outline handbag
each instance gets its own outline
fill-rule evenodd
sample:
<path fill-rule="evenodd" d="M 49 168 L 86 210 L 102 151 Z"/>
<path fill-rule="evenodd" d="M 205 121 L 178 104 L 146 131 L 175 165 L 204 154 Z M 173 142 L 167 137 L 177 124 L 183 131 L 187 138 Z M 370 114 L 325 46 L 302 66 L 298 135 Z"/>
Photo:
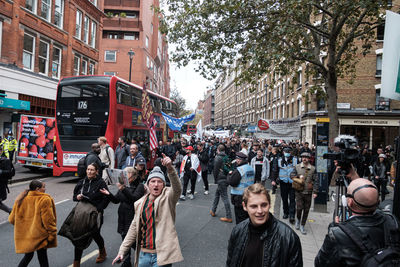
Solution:
<path fill-rule="evenodd" d="M 293 189 L 295 189 L 297 191 L 303 191 L 304 189 L 304 183 L 305 183 L 303 179 L 297 177 L 293 177 L 292 179 L 293 181 L 292 185 Z"/>

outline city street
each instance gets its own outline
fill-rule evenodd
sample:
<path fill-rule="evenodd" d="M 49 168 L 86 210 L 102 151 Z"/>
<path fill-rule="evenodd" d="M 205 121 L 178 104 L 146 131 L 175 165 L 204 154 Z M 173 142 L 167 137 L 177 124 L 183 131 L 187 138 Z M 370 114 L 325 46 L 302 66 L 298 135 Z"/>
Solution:
<path fill-rule="evenodd" d="M 220 222 L 218 216 L 226 215 L 221 202 L 217 211 L 217 217 L 213 218 L 209 214 L 210 205 L 217 185 L 210 185 L 210 196 L 203 195 L 202 181 L 197 186 L 196 199 L 178 203 L 177 210 L 176 226 L 182 251 L 185 261 L 173 266 L 221 266 L 225 265 L 227 245 L 230 233 L 234 225 Z M 108 259 L 102 264 L 94 264 L 98 251 L 94 241 L 89 248 L 84 251 L 82 266 L 110 266 L 112 260 L 116 255 L 122 240 L 117 231 L 117 205 L 110 203 L 104 214 L 104 224 L 102 228 L 102 234 L 105 240 Z M 52 196 L 56 204 L 58 229 L 60 228 L 64 220 L 75 204 L 72 200 L 72 191 L 78 179 L 71 177 L 56 178 L 50 177 L 42 179 L 46 184 L 46 192 Z M 16 266 L 23 256 L 15 253 L 13 237 L 13 226 L 7 222 L 7 214 L 0 211 L 0 230 L 2 237 L 0 248 L 1 254 L 9 256 L 0 258 L 0 266 Z M 58 247 L 48 250 L 50 266 L 65 267 L 71 265 L 73 260 L 73 247 L 70 241 L 58 235 Z M 11 205 L 18 194 L 28 187 L 29 181 L 25 181 L 10 186 L 10 193 L 4 204 Z M 30 266 L 38 266 L 36 254 Z M 115 192 L 115 186 L 110 186 L 111 191 Z M 35 173 L 38 177 L 43 175 Z M 16 176 L 21 175 L 19 171 Z"/>
<path fill-rule="evenodd" d="M 210 194 L 206 196 L 203 192 L 203 182 L 197 182 L 195 199 L 178 202 L 177 211 L 176 226 L 184 260 L 185 261 L 172 265 L 180 267 L 202 267 L 206 266 L 215 267 L 225 266 L 228 240 L 234 224 L 223 223 L 219 221 L 219 217 L 225 216 L 225 210 L 220 202 L 215 219 L 209 215 L 209 211 L 216 187 L 214 183 L 210 185 Z M 302 243 L 303 261 L 305 267 L 312 267 L 314 259 L 325 238 L 328 226 L 331 221 L 334 202 L 329 201 L 327 207 L 328 213 L 314 212 L 312 206 L 306 226 L 307 235 L 303 235 L 298 231 L 296 231 Z M 117 231 L 117 205 L 110 203 L 105 212 L 102 233 L 105 240 L 108 257 L 103 264 L 94 264 L 98 253 L 97 245 L 93 242 L 89 248 L 84 251 L 82 266 L 110 266 L 113 259 L 117 253 L 122 240 Z M 47 192 L 53 197 L 56 204 L 57 217 L 58 230 L 75 204 L 72 200 L 72 191 L 78 179 L 74 177 L 64 177 L 60 178 L 49 177 L 41 179 L 46 183 Z M 23 256 L 15 253 L 13 237 L 13 226 L 7 222 L 7 214 L 0 211 L 0 230 L 2 238 L 0 249 L 5 257 L 0 257 L 0 266 L 16 266 Z M 70 241 L 63 237 L 58 236 L 58 247 L 47 250 L 50 266 L 63 267 L 72 266 L 73 256 L 73 247 Z M 5 203 L 11 206 L 17 195 L 28 187 L 29 181 L 23 181 L 11 185 L 9 195 Z M 294 229 L 294 226 L 281 218 L 282 211 L 279 193 L 271 196 L 271 207 L 270 211 L 275 217 L 288 224 Z M 33 173 L 23 168 L 17 168 L 16 179 L 33 177 L 38 178 L 46 176 L 46 173 L 41 171 Z M 381 204 L 381 208 L 385 207 L 393 197 L 392 187 L 388 187 L 391 193 L 387 196 L 388 200 Z M 36 254 L 30 266 L 38 266 Z M 116 186 L 110 186 L 112 192 L 116 192 Z M 209 175 L 209 181 L 213 180 Z M 331 186 L 330 191 L 335 189 Z"/>

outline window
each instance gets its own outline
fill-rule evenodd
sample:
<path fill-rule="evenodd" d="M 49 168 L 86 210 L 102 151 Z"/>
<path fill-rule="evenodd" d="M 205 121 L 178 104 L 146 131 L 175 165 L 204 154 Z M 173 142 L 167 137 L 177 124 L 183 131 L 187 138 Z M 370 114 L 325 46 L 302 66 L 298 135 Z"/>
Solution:
<path fill-rule="evenodd" d="M 284 97 L 286 93 L 286 84 L 284 81 L 281 86 L 282 93 L 282 97 Z"/>
<path fill-rule="evenodd" d="M 31 11 L 36 14 L 37 3 L 36 0 L 26 0 L 25 3 L 26 10 L 27 9 Z"/>
<path fill-rule="evenodd" d="M 136 38 L 134 33 L 124 33 L 124 40 L 136 40 Z"/>
<path fill-rule="evenodd" d="M 116 62 L 116 51 L 114 51 L 106 50 L 105 53 L 105 61 L 108 62 Z"/>
<path fill-rule="evenodd" d="M 80 57 L 76 56 L 74 58 L 74 68 L 73 72 L 75 76 L 79 75 L 80 73 Z"/>
<path fill-rule="evenodd" d="M 298 114 L 296 114 L 300 116 L 301 115 L 302 107 L 301 99 L 299 99 L 297 100 L 298 110 Z"/>
<path fill-rule="evenodd" d="M 48 21 L 50 21 L 51 5 L 51 0 L 42 0 L 41 3 L 41 17 Z"/>
<path fill-rule="evenodd" d="M 89 19 L 86 15 L 84 18 L 83 31 L 84 31 L 83 34 L 83 41 L 88 44 L 89 42 Z"/>
<path fill-rule="evenodd" d="M 88 64 L 87 60 L 82 60 L 82 67 L 81 72 L 83 75 L 87 75 L 87 70 Z"/>
<path fill-rule="evenodd" d="M 108 71 L 104 72 L 104 75 L 108 75 L 112 76 L 116 75 L 116 72 L 113 72 Z"/>
<path fill-rule="evenodd" d="M 146 57 L 146 64 L 147 68 L 150 68 L 150 59 L 147 55 Z"/>
<path fill-rule="evenodd" d="M 77 9 L 76 16 L 76 21 L 75 36 L 76 38 L 81 39 L 82 23 L 82 12 L 78 10 Z"/>
<path fill-rule="evenodd" d="M 47 76 L 48 72 L 49 52 L 49 45 L 47 42 L 41 41 L 40 40 L 39 47 L 39 73 L 46 74 Z"/>
<path fill-rule="evenodd" d="M 380 55 L 377 55 L 376 60 L 376 74 L 374 75 L 378 76 L 381 76 L 382 74 L 382 54 L 378 54 Z"/>
<path fill-rule="evenodd" d="M 148 48 L 149 46 L 149 40 L 148 36 L 146 36 L 145 43 L 145 47 Z"/>
<path fill-rule="evenodd" d="M 294 102 L 292 102 L 291 107 L 291 116 L 293 119 L 294 115 Z"/>
<path fill-rule="evenodd" d="M 95 6 L 97 6 L 97 0 L 88 0 Z"/>
<path fill-rule="evenodd" d="M 34 63 L 35 40 L 35 37 L 32 36 L 26 33 L 24 35 L 23 54 L 23 64 L 24 68 L 33 71 Z"/>
<path fill-rule="evenodd" d="M 286 113 L 285 112 L 285 106 L 283 103 L 281 107 L 282 111 L 282 118 L 285 118 Z"/>
<path fill-rule="evenodd" d="M 133 88 L 130 86 L 120 82 L 118 82 L 116 86 L 117 96 L 117 103 L 126 105 L 130 105 L 132 104 L 131 102 L 132 98 L 131 97 Z"/>
<path fill-rule="evenodd" d="M 2 28 L 3 23 L 1 20 L 0 23 L 0 56 L 1 54 L 2 40 L 2 31 L 3 33 Z"/>
<path fill-rule="evenodd" d="M 97 29 L 97 25 L 96 23 L 92 21 L 91 24 L 91 31 L 90 35 L 91 33 L 90 40 L 90 46 L 94 48 L 96 47 L 96 41 Z"/>
<path fill-rule="evenodd" d="M 150 29 L 152 34 L 153 34 L 154 28 L 153 23 L 151 23 L 151 29 Z"/>
<path fill-rule="evenodd" d="M 301 70 L 297 72 L 297 80 L 298 90 L 302 85 L 302 72 Z"/>
<path fill-rule="evenodd" d="M 276 119 L 276 107 L 273 107 L 272 112 L 273 110 L 273 115 L 272 119 Z"/>
<path fill-rule="evenodd" d="M 52 65 L 52 77 L 55 78 L 60 78 L 61 68 L 61 49 L 57 47 L 53 47 Z"/>
<path fill-rule="evenodd" d="M 133 12 L 126 12 L 126 18 L 137 18 L 137 13 Z"/>
<path fill-rule="evenodd" d="M 64 1 L 62 0 L 55 0 L 54 23 L 57 26 L 61 28 L 63 28 L 63 19 L 64 5 Z"/>
<path fill-rule="evenodd" d="M 89 75 L 94 75 L 95 73 L 95 63 L 91 62 L 89 64 Z"/>
<path fill-rule="evenodd" d="M 382 41 L 384 40 L 384 36 L 385 24 L 381 24 L 383 25 L 379 25 L 377 28 L 377 40 Z"/>

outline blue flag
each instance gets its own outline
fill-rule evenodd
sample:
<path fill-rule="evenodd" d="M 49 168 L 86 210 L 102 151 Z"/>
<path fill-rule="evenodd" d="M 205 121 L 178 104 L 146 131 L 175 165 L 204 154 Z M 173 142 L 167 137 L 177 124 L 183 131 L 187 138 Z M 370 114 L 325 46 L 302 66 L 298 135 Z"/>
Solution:
<path fill-rule="evenodd" d="M 195 113 L 193 113 L 184 117 L 180 118 L 176 118 L 166 114 L 163 112 L 161 112 L 164 118 L 170 129 L 174 131 L 177 130 L 177 131 L 181 130 L 182 127 L 184 123 L 191 121 L 195 118 Z"/>

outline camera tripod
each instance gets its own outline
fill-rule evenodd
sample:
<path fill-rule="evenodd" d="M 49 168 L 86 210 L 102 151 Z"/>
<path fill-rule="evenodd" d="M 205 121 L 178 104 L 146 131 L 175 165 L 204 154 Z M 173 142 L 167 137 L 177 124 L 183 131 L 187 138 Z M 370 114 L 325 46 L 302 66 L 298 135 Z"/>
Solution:
<path fill-rule="evenodd" d="M 336 191 L 334 199 L 335 203 L 335 207 L 333 215 L 333 222 L 337 222 L 337 218 L 338 216 L 339 222 L 342 222 L 348 219 L 351 215 L 351 211 L 348 209 L 346 201 L 346 195 L 348 184 L 349 184 L 346 177 L 346 172 L 343 170 L 339 170 L 340 173 L 336 179 Z"/>

